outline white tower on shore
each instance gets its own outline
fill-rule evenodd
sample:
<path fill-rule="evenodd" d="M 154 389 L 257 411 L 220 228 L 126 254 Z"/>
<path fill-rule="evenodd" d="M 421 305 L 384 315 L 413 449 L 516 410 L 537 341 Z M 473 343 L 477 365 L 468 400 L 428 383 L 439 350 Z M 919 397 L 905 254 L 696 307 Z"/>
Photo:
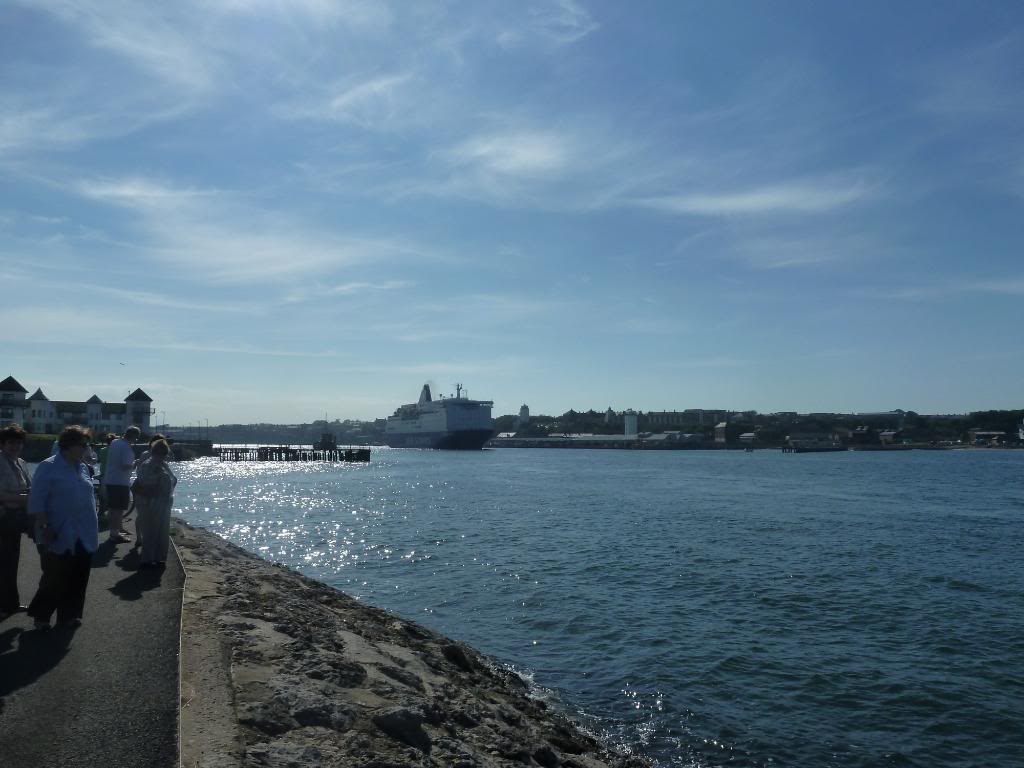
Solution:
<path fill-rule="evenodd" d="M 519 410 L 519 414 L 516 420 L 516 428 L 520 429 L 528 426 L 530 419 L 530 413 L 528 405 L 523 404 Z"/>
<path fill-rule="evenodd" d="M 629 408 L 624 414 L 624 434 L 627 439 L 635 439 L 638 435 L 638 417 L 636 412 Z"/>

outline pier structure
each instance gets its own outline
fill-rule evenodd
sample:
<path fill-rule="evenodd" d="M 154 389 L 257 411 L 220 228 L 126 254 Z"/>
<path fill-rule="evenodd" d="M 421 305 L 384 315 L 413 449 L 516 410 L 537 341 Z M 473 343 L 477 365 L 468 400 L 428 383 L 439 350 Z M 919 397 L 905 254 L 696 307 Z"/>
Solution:
<path fill-rule="evenodd" d="M 326 462 L 370 462 L 370 448 L 315 448 L 281 445 L 283 446 L 221 446 L 217 448 L 220 461 L 279 461 Z"/>

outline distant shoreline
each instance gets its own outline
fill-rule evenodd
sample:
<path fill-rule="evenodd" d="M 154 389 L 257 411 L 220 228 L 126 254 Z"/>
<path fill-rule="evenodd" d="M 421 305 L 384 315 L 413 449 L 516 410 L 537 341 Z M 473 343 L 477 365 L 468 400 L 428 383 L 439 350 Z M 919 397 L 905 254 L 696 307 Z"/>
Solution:
<path fill-rule="evenodd" d="M 746 451 L 748 446 L 674 443 L 667 441 L 654 441 L 617 439 L 591 440 L 584 438 L 496 438 L 487 443 L 486 448 L 587 449 L 606 450 L 659 451 Z M 874 445 L 829 447 L 830 452 L 904 452 L 917 450 L 928 451 L 979 450 L 989 451 L 998 450 L 1023 450 L 1024 446 L 1007 445 L 995 446 L 910 444 L 904 445 L 878 446 Z M 749 447 L 752 451 L 782 451 L 782 446 L 754 446 Z"/>

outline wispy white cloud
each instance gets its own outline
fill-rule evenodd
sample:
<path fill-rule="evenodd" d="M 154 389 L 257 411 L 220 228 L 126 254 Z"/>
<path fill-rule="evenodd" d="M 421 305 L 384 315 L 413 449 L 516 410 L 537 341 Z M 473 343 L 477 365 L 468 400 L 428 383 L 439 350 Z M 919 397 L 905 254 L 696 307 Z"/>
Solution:
<path fill-rule="evenodd" d="M 414 260 L 424 257 L 427 252 L 419 246 L 397 238 L 335 234 L 294 216 L 262 208 L 255 198 L 230 192 L 171 187 L 144 178 L 80 182 L 72 187 L 81 194 L 94 200 L 125 207 L 138 215 L 141 232 L 140 250 L 148 256 L 203 280 L 221 282 L 271 281 L 299 275 L 338 269 L 362 263 L 378 264 L 399 260 Z"/>
<path fill-rule="evenodd" d="M 409 327 L 409 325 L 395 324 L 375 324 L 372 329 L 383 337 L 407 344 L 422 344 L 427 342 L 450 341 L 458 340 L 465 341 L 469 340 L 486 341 L 492 339 L 487 334 L 481 331 L 453 328 Z"/>
<path fill-rule="evenodd" d="M 65 27 L 61 56 L 46 55 L 36 62 L 11 57 L 4 67 L 24 86 L 0 95 L 0 158 L 37 150 L 73 148 L 100 139 L 129 135 L 154 123 L 181 118 L 208 106 L 243 99 L 255 89 L 269 110 L 286 101 L 283 95 L 329 88 L 329 67 L 314 66 L 326 34 L 364 39 L 379 36 L 383 45 L 393 18 L 390 2 L 370 0 L 193 0 L 167 4 L 138 3 L 127 0 L 16 0 L 44 31 L 47 22 Z M 370 108 L 371 89 L 340 100 L 338 114 L 357 118 Z"/>
<path fill-rule="evenodd" d="M 574 43 L 598 29 L 599 25 L 583 5 L 575 0 L 556 0 L 553 4 L 546 9 L 542 9 L 535 14 L 538 21 L 538 28 L 553 39 L 561 43 Z"/>
<path fill-rule="evenodd" d="M 561 211 L 592 210 L 620 205 L 624 193 L 647 179 L 646 164 L 638 160 L 628 143 L 604 136 L 595 127 L 563 126 L 539 128 L 532 121 L 508 115 L 491 115 L 486 122 L 507 124 L 502 129 L 482 128 L 445 148 L 430 153 L 424 165 L 393 179 L 371 186 L 372 192 L 392 201 L 421 197 L 441 199 L 463 199 L 503 207 L 537 208 Z M 632 177 L 625 169 L 631 158 L 635 165 Z"/>
<path fill-rule="evenodd" d="M 829 212 L 873 197 L 876 191 L 863 181 L 799 180 L 720 193 L 678 194 L 636 199 L 637 205 L 672 214 L 699 216 L 760 215 L 775 214 L 808 214 Z"/>
<path fill-rule="evenodd" d="M 806 225 L 763 232 L 745 232 L 737 233 L 733 242 L 726 247 L 726 252 L 754 269 L 773 270 L 809 267 L 833 263 L 850 267 L 873 259 L 886 258 L 902 253 L 902 249 L 891 244 L 880 243 L 872 237 L 862 234 L 831 230 L 823 234 L 818 227 L 810 230 Z"/>
<path fill-rule="evenodd" d="M 150 4 L 119 0 L 33 0 L 23 3 L 32 10 L 47 12 L 73 30 L 90 46 L 109 53 L 176 93 L 179 98 L 199 98 L 235 85 L 241 57 L 253 64 L 260 54 L 281 62 L 282 51 L 289 50 L 293 59 L 309 54 L 296 47 L 314 34 L 341 27 L 364 34 L 370 29 L 387 29 L 393 18 L 389 2 L 365 0 L 188 0 L 171 4 Z M 239 34 L 239 22 L 247 24 L 246 33 Z"/>
<path fill-rule="evenodd" d="M 456 167 L 467 167 L 484 173 L 516 177 L 548 176 L 565 170 L 572 162 L 573 148 L 565 138 L 555 133 L 531 132 L 519 132 L 476 136 L 465 141 L 445 153 L 445 157 Z"/>
<path fill-rule="evenodd" d="M 215 9 L 227 13 L 253 15 L 269 17 L 277 21 L 296 20 L 301 19 L 321 27 L 339 24 L 364 30 L 368 28 L 385 28 L 393 22 L 393 14 L 389 3 L 384 0 L 202 0 L 202 7 Z"/>
<path fill-rule="evenodd" d="M 225 194 L 221 190 L 208 189 L 204 190 L 191 187 L 175 187 L 142 177 L 114 178 L 80 180 L 73 185 L 73 190 L 86 197 L 96 200 L 113 203 L 137 210 L 150 210 L 165 213 L 190 207 L 198 200 L 206 200 L 214 202 Z"/>
<path fill-rule="evenodd" d="M 171 6 L 158 6 L 116 0 L 97 2 L 93 0 L 14 0 L 20 7 L 13 14 L 25 17 L 40 39 L 59 39 L 59 51 L 46 51 L 36 56 L 5 55 L 4 68 L 12 87 L 5 87 L 0 98 L 0 156 L 9 167 L 21 155 L 52 150 L 69 150 L 99 139 L 125 136 L 156 122 L 168 120 L 185 114 L 221 81 L 228 79 L 215 57 L 199 43 L 199 27 Z M 56 26 L 64 27 L 60 34 L 53 31 Z"/>
<path fill-rule="evenodd" d="M 340 120 L 345 120 L 360 124 L 374 124 L 379 122 L 381 113 L 390 114 L 395 108 L 395 99 L 396 91 L 410 81 L 412 75 L 405 73 L 377 77 L 345 88 L 331 99 L 328 105 L 330 117 Z"/>
<path fill-rule="evenodd" d="M 872 298 L 891 300 L 939 300 L 961 295 L 982 295 L 1016 297 L 1024 296 L 1024 277 L 1011 277 L 1002 279 L 965 279 L 893 288 L 869 289 L 858 291 L 857 295 Z"/>
<path fill-rule="evenodd" d="M 213 300 L 203 301 L 192 298 L 185 298 L 166 288 L 160 293 L 145 290 L 121 288 L 81 281 L 69 282 L 58 279 L 48 279 L 45 284 L 50 293 L 67 292 L 79 295 L 86 294 L 93 297 L 107 297 L 123 305 L 194 312 L 231 313 L 245 313 L 262 312 L 267 308 L 265 303 L 258 304 L 225 300 Z M 15 267 L 5 273 L 5 278 L 13 283 L 34 284 L 38 282 L 40 275 L 36 272 Z"/>
<path fill-rule="evenodd" d="M 345 353 L 334 350 L 308 350 L 292 348 L 278 348 L 245 344 L 223 344 L 183 341 L 166 341 L 147 344 L 142 342 L 137 344 L 129 342 L 121 346 L 138 346 L 150 349 L 173 351 L 205 353 L 221 355 L 241 355 L 245 356 L 320 359 L 347 357 Z"/>
<path fill-rule="evenodd" d="M 79 285 L 78 289 L 96 295 L 104 295 L 125 303 L 154 308 L 179 310 L 191 312 L 235 313 L 253 313 L 265 310 L 265 305 L 227 301 L 199 301 L 180 298 L 167 293 L 156 293 L 148 291 L 131 290 L 92 285 Z"/>
<path fill-rule="evenodd" d="M 274 114 L 285 120 L 313 120 L 346 123 L 373 130 L 380 131 L 417 122 L 422 118 L 417 107 L 422 103 L 421 95 L 411 87 L 414 76 L 410 71 L 392 74 L 372 74 L 346 80 L 339 84 L 313 84 L 310 95 L 303 95 L 300 100 L 285 100 L 271 107 Z"/>
<path fill-rule="evenodd" d="M 518 18 L 508 19 L 498 33 L 496 39 L 499 44 L 506 47 L 512 47 L 524 44 L 533 39 L 540 38 L 552 44 L 567 45 L 581 40 L 599 28 L 599 25 L 583 5 L 575 0 L 543 0 L 532 5 L 520 4 L 514 6 L 519 12 Z"/>
<path fill-rule="evenodd" d="M 10 341 L 12 345 L 52 345 L 123 350 L 131 349 L 149 352 L 159 351 L 284 358 L 325 359 L 347 358 L 348 354 L 332 349 L 308 349 L 226 341 L 197 341 L 175 336 L 170 324 L 152 323 L 152 334 L 125 334 L 123 320 L 115 313 L 91 311 L 79 308 L 62 308 L 49 305 L 20 305 L 0 310 L 0 322 L 9 327 L 19 327 L 17 338 Z M 89 334 L 81 334 L 81 328 L 88 328 Z"/>
<path fill-rule="evenodd" d="M 181 23 L 180 10 L 170 6 L 157 6 L 120 0 L 33 0 L 30 7 L 49 12 L 82 35 L 90 46 L 108 51 L 126 60 L 182 93 L 201 94 L 212 90 L 219 74 L 217 60 L 186 29 L 195 29 L 190 25 Z"/>
<path fill-rule="evenodd" d="M 443 300 L 419 303 L 414 309 L 422 314 L 445 315 L 459 314 L 485 324 L 506 322 L 531 318 L 541 319 L 542 315 L 558 310 L 572 307 L 574 303 L 573 299 L 555 300 L 516 295 L 512 293 L 477 293 L 449 297 Z"/>
<path fill-rule="evenodd" d="M 180 114 L 183 108 L 181 104 L 134 103 L 118 94 L 112 94 L 100 109 L 81 83 L 69 82 L 60 92 L 43 95 L 0 96 L 0 157 L 8 166 L 17 165 L 24 155 L 41 151 L 65 151 L 96 140 L 125 136 L 155 122 L 172 118 Z"/>
<path fill-rule="evenodd" d="M 78 143 L 94 134 L 91 118 L 79 116 L 73 123 L 60 119 L 56 109 L 44 107 L 18 106 L 8 100 L 0 105 L 0 157 L 7 152 L 19 151 L 31 146 L 56 147 Z"/>
<path fill-rule="evenodd" d="M 348 297 L 372 295 L 412 287 L 414 283 L 408 280 L 392 280 L 390 281 L 377 282 L 355 281 L 332 285 L 328 284 L 294 289 L 288 292 L 285 298 L 286 303 L 296 303 L 308 301 L 315 298 L 334 297 Z"/>
<path fill-rule="evenodd" d="M 333 295 L 352 295 L 367 292 L 376 292 L 389 291 L 408 287 L 414 284 L 410 281 L 402 280 L 396 280 L 379 283 L 361 282 L 352 282 L 329 286 L 327 290 Z"/>
<path fill-rule="evenodd" d="M 406 280 L 393 280 L 386 283 L 343 283 L 336 286 L 332 286 L 328 289 L 333 296 L 350 296 L 360 293 L 378 293 L 382 291 L 392 291 L 402 288 L 408 288 L 414 284 L 410 281 Z"/>

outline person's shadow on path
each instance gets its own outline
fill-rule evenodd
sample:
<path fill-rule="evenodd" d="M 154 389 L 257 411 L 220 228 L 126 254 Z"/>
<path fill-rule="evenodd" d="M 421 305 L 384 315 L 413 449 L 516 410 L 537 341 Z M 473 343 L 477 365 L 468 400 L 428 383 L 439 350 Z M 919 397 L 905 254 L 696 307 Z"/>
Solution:
<path fill-rule="evenodd" d="M 131 574 L 122 579 L 108 589 L 111 593 L 123 600 L 133 601 L 142 598 L 145 592 L 160 587 L 163 569 L 149 569 L 143 570 L 139 568 L 140 564 L 139 554 L 137 550 L 133 549 L 115 563 L 124 570 L 131 571 Z"/>
<path fill-rule="evenodd" d="M 95 569 L 105 567 L 110 563 L 116 552 L 116 544 L 108 540 L 98 546 L 93 555 L 91 567 Z"/>
<path fill-rule="evenodd" d="M 30 684 L 58 665 L 68 652 L 75 629 L 71 627 L 58 627 L 48 631 L 30 630 L 14 627 L 0 634 L 0 712 L 2 712 L 3 697 Z"/>
<path fill-rule="evenodd" d="M 141 563 L 139 550 L 134 547 L 126 552 L 121 558 L 116 561 L 116 565 L 123 570 L 128 571 L 138 571 Z"/>

